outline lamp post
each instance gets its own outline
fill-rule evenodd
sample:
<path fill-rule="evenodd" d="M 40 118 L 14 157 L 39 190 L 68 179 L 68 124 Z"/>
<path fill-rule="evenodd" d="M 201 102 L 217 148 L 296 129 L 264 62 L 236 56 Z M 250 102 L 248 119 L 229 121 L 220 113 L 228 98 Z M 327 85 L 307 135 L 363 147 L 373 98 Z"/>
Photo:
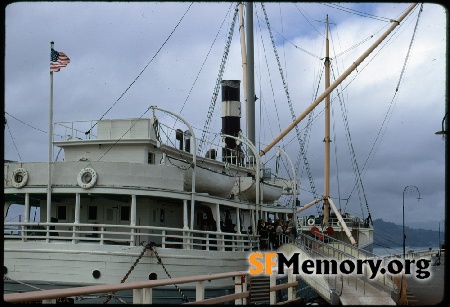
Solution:
<path fill-rule="evenodd" d="M 441 233 L 440 228 L 440 224 L 443 220 L 442 219 L 439 223 L 439 258 L 441 255 L 441 242 L 440 235 Z M 445 228 L 444 229 L 445 231 Z"/>
<path fill-rule="evenodd" d="M 405 259 L 405 243 L 406 239 L 405 230 L 404 213 L 404 200 L 405 192 L 408 191 L 409 193 L 413 193 L 414 192 L 413 188 L 415 188 L 417 191 L 419 195 L 419 197 L 416 199 L 420 200 L 420 192 L 418 188 L 417 187 L 413 185 L 409 185 L 404 188 L 403 195 L 403 259 Z"/>
<path fill-rule="evenodd" d="M 447 133 L 445 125 L 444 125 L 446 117 L 447 117 L 448 113 L 448 111 L 444 116 L 442 120 L 442 130 L 440 131 L 438 131 L 434 134 L 439 135 L 446 135 Z"/>

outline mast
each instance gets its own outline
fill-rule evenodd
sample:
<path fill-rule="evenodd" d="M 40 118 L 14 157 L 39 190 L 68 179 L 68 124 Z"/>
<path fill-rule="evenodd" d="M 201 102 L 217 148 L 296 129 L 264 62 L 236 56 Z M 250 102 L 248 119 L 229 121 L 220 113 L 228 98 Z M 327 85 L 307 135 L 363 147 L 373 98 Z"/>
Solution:
<path fill-rule="evenodd" d="M 362 63 L 365 58 L 389 35 L 412 10 L 418 3 L 414 3 L 400 16 L 398 20 L 391 20 L 392 24 L 386 32 L 364 53 L 331 85 L 327 87 L 325 91 L 314 101 L 306 109 L 303 113 L 302 113 L 284 130 L 270 143 L 262 150 L 260 152 L 260 156 L 264 155 L 284 137 L 288 133 L 303 119 L 330 93 L 354 70 L 356 69 L 358 65 Z"/>
<path fill-rule="evenodd" d="M 330 170 L 330 106 L 330 95 L 328 94 L 325 98 L 325 124 L 324 151 L 325 149 L 324 158 L 324 197 L 324 219 L 323 221 L 324 225 L 328 225 L 328 221 L 329 217 L 330 207 L 328 199 L 329 198 Z M 330 86 L 330 63 L 329 52 L 328 25 L 329 27 L 328 18 L 327 14 L 326 23 L 326 45 L 325 68 L 325 90 Z"/>
<path fill-rule="evenodd" d="M 240 30 L 241 52 L 242 59 L 243 77 L 243 83 L 244 97 L 246 112 L 246 116 L 249 112 L 248 113 L 247 94 L 247 66 L 245 36 L 244 30 L 243 9 L 243 5 L 242 1 L 239 5 Z M 246 120 L 246 126 L 247 136 L 249 129 L 248 124 L 248 120 Z"/>
<path fill-rule="evenodd" d="M 253 2 L 246 2 L 246 19 L 247 49 L 247 85 L 246 117 L 247 137 L 250 141 L 250 142 L 256 146 L 255 137 L 255 101 L 254 78 L 254 60 L 253 27 Z M 248 154 L 253 156 L 253 154 L 248 153 Z"/>

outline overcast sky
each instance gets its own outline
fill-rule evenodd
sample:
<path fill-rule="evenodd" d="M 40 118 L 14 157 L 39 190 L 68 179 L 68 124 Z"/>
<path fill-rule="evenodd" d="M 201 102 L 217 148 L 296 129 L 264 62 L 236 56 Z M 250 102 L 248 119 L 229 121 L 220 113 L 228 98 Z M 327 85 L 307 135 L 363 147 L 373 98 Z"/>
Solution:
<path fill-rule="evenodd" d="M 50 42 L 54 40 L 54 49 L 67 55 L 71 62 L 53 75 L 53 122 L 124 118 L 150 117 L 149 106 L 153 105 L 181 114 L 194 128 L 199 139 L 207 118 L 235 7 L 235 3 L 165 2 L 17 2 L 6 6 L 5 14 L 5 108 L 7 123 L 5 127 L 5 160 L 47 162 L 50 83 L 49 71 Z M 444 140 L 434 132 L 440 130 L 445 111 L 446 21 L 445 8 L 437 4 L 425 3 L 419 18 L 419 5 L 401 24 L 339 87 L 343 95 L 332 94 L 331 157 L 331 196 L 338 207 L 358 215 L 367 216 L 367 204 L 373 219 L 381 219 L 401 225 L 403 198 L 405 205 L 405 223 L 433 222 L 436 230 L 444 217 Z M 257 148 L 262 149 L 292 121 L 291 106 L 296 118 L 325 89 L 323 71 L 325 20 L 328 15 L 330 24 L 331 83 L 335 80 L 383 34 L 391 24 L 388 20 L 397 18 L 411 5 L 407 3 L 266 3 L 265 7 L 289 97 L 287 97 L 261 5 L 254 2 L 255 89 L 256 95 Z M 306 154 L 317 195 L 323 195 L 324 125 L 323 102 L 314 111 L 314 120 L 305 143 Z M 242 80 L 242 63 L 238 23 L 236 23 L 223 79 Z M 300 202 L 305 204 L 313 200 L 312 188 L 302 162 L 296 176 L 300 181 Z M 296 164 L 299 147 L 294 128 L 279 144 Z M 210 130 L 220 132 L 220 103 L 214 109 Z M 275 173 L 275 147 L 261 159 Z M 363 186 L 353 190 L 356 166 L 351 161 L 356 161 Z M 292 177 L 291 168 L 284 158 L 280 172 Z M 303 139 L 307 119 L 297 125 Z M 167 118 L 163 113 L 156 113 L 162 122 Z M 245 117 L 240 125 L 245 134 Z M 245 101 L 241 84 L 241 102 Z M 313 207 L 306 214 L 317 213 Z M 176 128 L 187 129 L 178 123 Z"/>

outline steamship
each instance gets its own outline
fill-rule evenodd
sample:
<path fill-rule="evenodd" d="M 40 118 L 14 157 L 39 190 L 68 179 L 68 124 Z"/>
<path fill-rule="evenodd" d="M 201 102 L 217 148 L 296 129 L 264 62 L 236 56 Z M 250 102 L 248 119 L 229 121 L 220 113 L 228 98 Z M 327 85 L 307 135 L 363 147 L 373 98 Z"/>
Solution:
<path fill-rule="evenodd" d="M 221 95 L 221 131 L 207 141 L 180 115 L 158 106 L 150 106 L 151 115 L 147 117 L 59 122 L 53 124 L 55 131 L 50 145 L 58 149 L 57 157 L 47 162 L 26 162 L 4 161 L 4 195 L 5 217 L 11 205 L 22 205 L 24 220 L 4 223 L 4 293 L 180 277 L 249 270 L 248 255 L 261 248 L 260 235 L 257 230 L 259 220 L 277 219 L 290 222 L 298 233 L 309 235 L 317 240 L 333 238 L 370 251 L 373 243 L 373 229 L 370 217 L 360 218 L 341 212 L 335 207 L 326 184 L 323 196 L 300 207 L 297 200 L 299 188 L 297 178 L 280 178 L 274 170 L 261 162 L 261 158 L 321 102 L 325 100 L 325 112 L 329 112 L 329 94 L 338 85 L 326 83 L 326 90 L 270 144 L 262 150 L 256 150 L 255 142 L 254 112 L 246 112 L 246 135 L 242 134 L 241 119 L 242 101 L 254 103 L 251 74 L 245 75 L 244 81 L 218 79 Z M 169 286 L 153 289 L 153 303 L 182 303 L 195 296 L 195 282 L 178 287 Z M 234 280 L 210 280 L 205 287 L 205 297 L 234 292 Z M 106 297 L 74 297 L 76 302 L 108 301 L 112 298 L 121 301 L 131 301 L 131 293 L 116 293 Z M 301 212 L 319 203 L 324 203 L 320 214 L 300 216 Z M 325 131 L 326 160 L 329 159 L 329 131 Z M 282 243 L 295 243 L 292 236 L 283 236 Z M 242 58 L 249 67 L 253 64 L 249 55 Z M 40 220 L 33 220 L 32 212 L 40 211 Z M 363 61 L 361 56 L 352 70 Z M 250 2 L 247 13 L 252 14 Z M 245 94 L 241 98 L 241 87 Z"/>
<path fill-rule="evenodd" d="M 158 120 L 157 114 L 165 111 L 154 106 L 154 116 L 146 119 L 124 119 L 55 123 L 55 134 L 65 136 L 63 141 L 53 141 L 53 145 L 64 150 L 64 161 L 51 163 L 51 202 L 47 193 L 49 164 L 37 162 L 5 162 L 5 210 L 11 204 L 24 204 L 24 220 L 13 226 L 19 226 L 19 233 L 5 234 L 5 292 L 30 291 L 36 288 L 80 286 L 120 282 L 138 259 L 138 264 L 126 280 L 131 281 L 210 274 L 248 269 L 248 254 L 259 248 L 259 238 L 255 231 L 258 219 L 271 215 L 286 221 L 293 208 L 274 203 L 284 194 L 292 193 L 287 186 L 272 178 L 263 165 L 257 166 L 258 160 L 242 146 L 237 145 L 240 132 L 240 82 L 235 80 L 222 80 L 222 103 L 223 125 L 224 145 L 221 151 L 211 148 L 205 156 L 196 156 L 194 145 L 196 141 L 194 131 L 169 128 Z M 195 296 L 195 285 L 188 284 L 181 294 L 174 286 L 154 293 L 154 302 L 179 303 L 190 294 Z M 210 281 L 206 291 L 231 291 L 235 288 L 233 280 Z M 39 207 L 41 221 L 32 221 L 29 213 Z M 79 131 L 89 131 L 82 140 Z M 171 135 L 172 139 L 165 140 L 161 135 Z M 260 181 L 258 194 L 256 187 Z"/>

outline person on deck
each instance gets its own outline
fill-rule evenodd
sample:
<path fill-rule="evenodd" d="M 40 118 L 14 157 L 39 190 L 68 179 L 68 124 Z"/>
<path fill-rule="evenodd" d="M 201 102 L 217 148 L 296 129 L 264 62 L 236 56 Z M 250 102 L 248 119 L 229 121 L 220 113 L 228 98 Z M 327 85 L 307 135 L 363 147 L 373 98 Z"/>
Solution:
<path fill-rule="evenodd" d="M 262 218 L 259 222 L 257 230 L 257 235 L 261 236 L 260 237 L 260 249 L 262 250 L 266 250 L 268 245 L 268 234 L 267 229 L 265 223 L 263 219 Z"/>

